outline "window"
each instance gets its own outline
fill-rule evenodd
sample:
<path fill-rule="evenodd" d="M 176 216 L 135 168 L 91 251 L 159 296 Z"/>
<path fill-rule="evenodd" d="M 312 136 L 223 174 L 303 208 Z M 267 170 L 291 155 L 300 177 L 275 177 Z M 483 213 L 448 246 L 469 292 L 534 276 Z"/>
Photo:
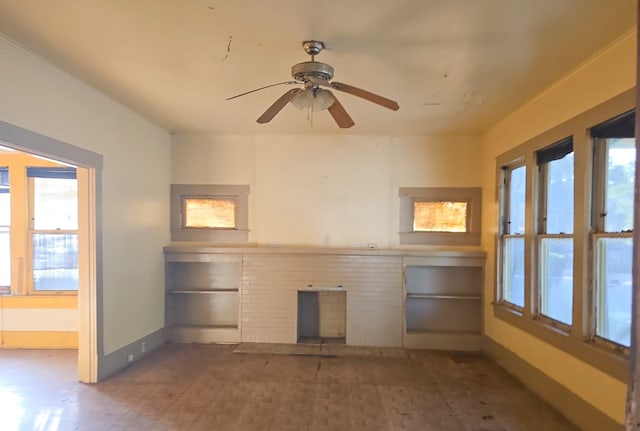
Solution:
<path fill-rule="evenodd" d="M 481 193 L 480 188 L 413 188 L 408 187 L 399 189 L 400 203 L 400 244 L 461 245 L 480 245 L 480 215 Z"/>
<path fill-rule="evenodd" d="M 426 202 L 417 200 L 414 204 L 414 215 L 413 232 L 467 232 L 467 217 L 468 213 L 467 208 L 467 202 L 437 201 L 432 201 Z"/>
<path fill-rule="evenodd" d="M 496 220 L 499 227 L 496 239 L 495 298 L 493 309 L 495 317 L 591 365 L 621 381 L 627 380 L 631 323 L 633 220 L 636 151 L 635 146 L 635 90 L 629 90 L 519 145 L 496 157 L 496 196 L 500 207 Z"/>
<path fill-rule="evenodd" d="M 567 325 L 572 324 L 573 294 L 573 254 L 574 172 L 573 139 L 568 138 L 536 153 L 539 175 L 538 241 L 538 274 L 539 280 L 538 303 L 540 314 Z"/>
<path fill-rule="evenodd" d="M 183 201 L 184 207 L 183 228 L 187 228 L 232 229 L 236 227 L 236 206 L 234 200 L 227 199 L 205 198 L 194 198 L 186 197 Z"/>
<path fill-rule="evenodd" d="M 592 229 L 593 233 L 594 313 L 594 322 L 595 336 L 622 346 L 629 347 L 631 334 L 632 262 L 632 239 L 634 199 L 635 162 L 636 156 L 634 130 L 635 123 L 634 112 L 631 112 L 592 128 L 591 133 L 594 143 L 594 181 Z"/>
<path fill-rule="evenodd" d="M 171 227 L 172 241 L 199 241 L 223 243 L 240 243 L 248 241 L 248 204 L 249 186 L 237 185 L 194 185 L 172 184 L 171 189 Z"/>
<path fill-rule="evenodd" d="M 78 210 L 76 168 L 38 167 L 27 167 L 30 195 L 30 229 L 32 276 L 31 292 L 78 291 Z"/>
<path fill-rule="evenodd" d="M 9 171 L 8 167 L 0 167 L 0 294 L 7 294 L 10 292 L 11 280 L 11 263 L 10 240 L 10 225 L 11 215 L 9 179 Z"/>
<path fill-rule="evenodd" d="M 525 203 L 526 167 L 519 163 L 509 166 L 502 166 L 503 180 L 503 187 L 501 195 L 501 210 L 502 216 L 500 245 L 502 258 L 500 279 L 501 291 L 500 300 L 518 307 L 524 307 L 525 287 L 524 269 L 525 259 L 524 253 L 525 247 Z"/>

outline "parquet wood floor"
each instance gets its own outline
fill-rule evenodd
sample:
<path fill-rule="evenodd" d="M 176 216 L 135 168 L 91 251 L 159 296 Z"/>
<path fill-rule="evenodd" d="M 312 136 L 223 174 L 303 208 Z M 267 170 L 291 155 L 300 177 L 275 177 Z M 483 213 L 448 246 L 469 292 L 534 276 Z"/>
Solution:
<path fill-rule="evenodd" d="M 301 431 L 330 430 L 511 431 L 573 431 L 577 430 L 555 411 L 490 360 L 479 356 L 462 356 L 436 352 L 408 351 L 406 357 L 349 356 L 334 357 L 262 354 L 233 354 L 233 346 L 167 344 L 99 385 L 88 385 L 76 383 L 76 351 L 33 351 L 0 350 L 0 429 L 4 431 L 108 431 L 183 430 L 187 431 L 246 430 Z"/>

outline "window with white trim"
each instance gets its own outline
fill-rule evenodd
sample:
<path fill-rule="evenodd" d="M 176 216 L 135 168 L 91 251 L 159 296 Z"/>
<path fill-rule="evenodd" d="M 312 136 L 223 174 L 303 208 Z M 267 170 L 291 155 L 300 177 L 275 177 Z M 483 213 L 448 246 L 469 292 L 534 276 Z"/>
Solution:
<path fill-rule="evenodd" d="M 400 244 L 457 245 L 480 245 L 481 209 L 481 188 L 465 188 L 461 187 L 441 188 L 400 187 L 399 191 L 400 205 L 400 223 L 399 230 Z"/>
<path fill-rule="evenodd" d="M 593 215 L 592 220 L 594 303 L 593 315 L 594 335 L 599 338 L 623 347 L 630 347 L 631 327 L 632 266 L 634 190 L 636 151 L 634 133 L 634 112 L 630 112 L 591 128 L 591 135 L 593 139 L 594 159 Z"/>
<path fill-rule="evenodd" d="M 538 168 L 538 232 L 537 236 L 538 258 L 538 288 L 537 297 L 539 314 L 566 325 L 572 325 L 573 295 L 573 244 L 574 202 L 574 168 L 573 139 L 570 137 L 536 152 L 536 160 Z"/>
<path fill-rule="evenodd" d="M 636 102 L 634 89 L 625 92 L 536 136 L 496 157 L 496 195 L 499 205 L 496 255 L 494 316 L 621 381 L 627 380 L 631 321 L 632 257 L 632 228 L 636 153 L 634 106 Z M 509 250 L 509 241 L 520 241 L 524 250 Z M 526 209 L 515 215 L 514 203 L 524 201 Z M 523 213 L 525 219 L 523 232 L 516 226 Z M 520 171 L 524 179 L 521 192 L 517 193 Z M 523 261 L 523 270 L 518 266 Z"/>
<path fill-rule="evenodd" d="M 171 236 L 173 241 L 198 241 L 218 243 L 248 243 L 248 205 L 249 185 L 243 185 L 175 184 L 171 184 Z"/>
<path fill-rule="evenodd" d="M 11 212 L 9 178 L 9 167 L 0 167 L 0 294 L 9 294 L 11 285 L 11 261 L 10 238 Z"/>
<path fill-rule="evenodd" d="M 29 236 L 31 256 L 31 293 L 56 292 L 76 292 L 78 288 L 78 206 L 76 168 L 63 167 L 27 167 L 27 174 L 29 185 Z"/>
<path fill-rule="evenodd" d="M 500 198 L 501 214 L 501 234 L 500 239 L 501 271 L 499 275 L 500 279 L 500 300 L 518 308 L 524 307 L 525 289 L 525 258 L 524 254 L 525 246 L 525 218 L 526 166 L 521 162 L 502 167 L 503 186 Z"/>

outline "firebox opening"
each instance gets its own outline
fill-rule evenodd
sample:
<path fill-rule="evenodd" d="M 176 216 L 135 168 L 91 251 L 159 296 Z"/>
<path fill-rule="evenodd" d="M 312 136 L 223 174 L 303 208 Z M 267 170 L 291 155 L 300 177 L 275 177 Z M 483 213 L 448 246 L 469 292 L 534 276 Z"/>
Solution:
<path fill-rule="evenodd" d="M 298 343 L 311 344 L 346 344 L 346 291 L 320 291 L 298 291 Z"/>

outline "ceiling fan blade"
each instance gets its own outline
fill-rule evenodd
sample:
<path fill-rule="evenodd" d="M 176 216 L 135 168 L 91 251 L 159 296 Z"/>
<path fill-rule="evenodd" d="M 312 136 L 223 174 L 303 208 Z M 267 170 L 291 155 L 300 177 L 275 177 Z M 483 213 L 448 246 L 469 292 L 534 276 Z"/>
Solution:
<path fill-rule="evenodd" d="M 268 122 L 272 119 L 282 110 L 284 106 L 288 103 L 299 93 L 304 90 L 300 88 L 295 88 L 288 91 L 273 103 L 257 120 L 257 122 L 262 124 Z"/>
<path fill-rule="evenodd" d="M 280 85 L 282 85 L 300 84 L 299 82 L 295 81 L 285 81 L 277 83 L 276 83 L 265 86 L 249 91 L 230 97 L 225 100 L 229 100 L 237 98 L 254 92 L 255 92 L 268 88 Z"/>
<path fill-rule="evenodd" d="M 359 88 L 346 84 L 334 81 L 330 84 L 334 89 L 362 98 L 371 102 L 395 111 L 399 109 L 398 103 L 394 101 L 381 96 Z"/>
<path fill-rule="evenodd" d="M 327 109 L 336 122 L 340 128 L 348 128 L 352 127 L 355 123 L 334 95 L 332 94 L 334 101 L 332 105 Z"/>

